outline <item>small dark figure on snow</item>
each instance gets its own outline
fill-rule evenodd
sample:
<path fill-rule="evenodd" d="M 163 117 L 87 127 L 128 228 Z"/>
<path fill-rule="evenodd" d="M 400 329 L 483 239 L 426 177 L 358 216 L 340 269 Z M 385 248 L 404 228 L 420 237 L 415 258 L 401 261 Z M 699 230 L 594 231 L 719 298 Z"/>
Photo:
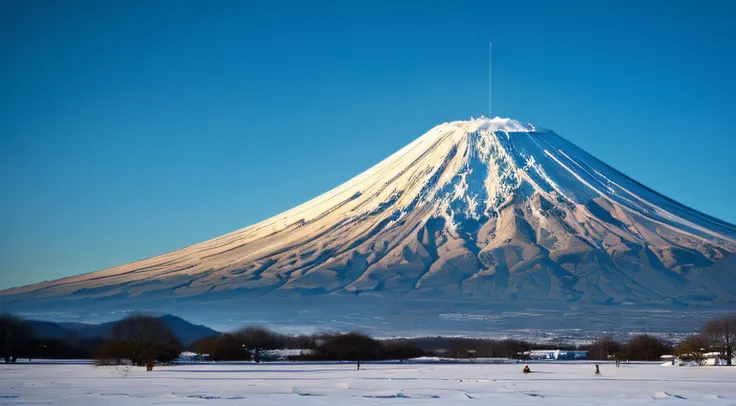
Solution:
<path fill-rule="evenodd" d="M 359 360 L 356 362 L 357 366 L 357 371 L 361 370 L 360 369 L 360 362 Z"/>
<path fill-rule="evenodd" d="M 595 366 L 596 368 L 595 373 L 596 375 L 600 375 L 601 373 L 599 367 L 599 366 L 597 363 Z"/>
<path fill-rule="evenodd" d="M 531 371 L 528 365 L 529 364 L 525 365 L 524 370 L 523 368 L 523 373 L 530 373 Z"/>

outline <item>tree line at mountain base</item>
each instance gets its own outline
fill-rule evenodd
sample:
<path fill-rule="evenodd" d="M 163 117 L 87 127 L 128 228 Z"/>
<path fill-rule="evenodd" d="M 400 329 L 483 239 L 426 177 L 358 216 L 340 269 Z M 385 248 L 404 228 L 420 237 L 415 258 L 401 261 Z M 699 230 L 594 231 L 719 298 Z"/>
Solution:
<path fill-rule="evenodd" d="M 728 365 L 732 365 L 736 343 L 736 316 L 710 320 L 699 333 L 688 335 L 676 344 L 665 342 L 651 335 L 644 334 L 633 337 L 626 343 L 617 342 L 609 336 L 599 337 L 588 349 L 587 358 L 593 360 L 608 360 L 606 359 L 653 361 L 660 360 L 662 355 L 674 355 L 683 360 L 702 362 L 708 353 L 716 353 Z"/>
<path fill-rule="evenodd" d="M 98 365 L 132 364 L 152 369 L 155 364 L 173 361 L 185 350 L 204 355 L 211 361 L 269 361 L 273 350 L 300 350 L 298 354 L 286 358 L 295 361 L 352 361 L 357 363 L 361 361 L 404 360 L 425 356 L 456 358 L 501 358 L 528 359 L 532 350 L 550 348 L 550 344 L 539 344 L 513 339 L 498 340 L 473 338 L 431 337 L 404 339 L 376 339 L 360 333 L 320 333 L 309 335 L 289 335 L 277 333 L 260 327 L 249 327 L 233 332 L 201 339 L 185 347 L 161 319 L 137 313 L 130 315 L 115 323 L 106 337 L 78 340 L 51 339 L 34 337 L 33 331 L 22 319 L 9 315 L 0 315 L 0 356 L 7 363 L 13 363 L 19 358 L 76 359 L 94 359 Z M 652 335 L 637 335 L 622 343 L 609 337 L 601 337 L 589 345 L 554 345 L 555 350 L 587 350 L 587 360 L 603 360 L 658 361 L 662 355 L 674 354 L 683 359 L 702 360 L 708 352 L 718 352 L 724 360 L 731 361 L 736 341 L 736 316 L 709 321 L 700 333 L 689 336 L 677 343 L 670 343 Z"/>

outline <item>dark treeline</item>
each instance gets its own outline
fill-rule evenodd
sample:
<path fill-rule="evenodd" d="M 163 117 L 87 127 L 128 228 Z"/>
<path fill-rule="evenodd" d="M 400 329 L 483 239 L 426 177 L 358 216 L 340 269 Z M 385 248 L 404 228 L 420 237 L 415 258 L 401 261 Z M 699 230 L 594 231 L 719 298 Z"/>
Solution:
<path fill-rule="evenodd" d="M 309 336 L 303 335 L 293 336 L 276 333 L 261 327 L 249 327 L 230 333 L 224 333 L 219 336 L 201 339 L 192 344 L 189 349 L 199 354 L 208 354 L 208 359 L 215 361 L 242 361 L 255 359 L 259 361 L 263 351 L 279 349 L 312 349 L 316 347 L 316 336 Z"/>
<path fill-rule="evenodd" d="M 405 360 L 428 355 L 425 351 L 406 340 L 401 339 L 387 340 L 378 340 L 360 333 L 352 332 L 341 334 L 322 334 L 317 339 L 315 348 L 305 354 L 291 358 L 296 360 L 363 361 L 396 360 Z"/>
<path fill-rule="evenodd" d="M 321 333 L 310 335 L 299 335 L 295 336 L 276 333 L 260 327 L 248 327 L 232 333 L 225 333 L 217 337 L 206 338 L 195 342 L 189 349 L 199 354 L 207 354 L 210 361 L 238 361 L 253 360 L 258 362 L 270 360 L 267 350 L 293 349 L 302 350 L 301 354 L 288 357 L 292 360 L 343 360 L 347 361 L 372 360 L 405 359 L 422 356 L 426 353 L 414 345 L 408 344 L 403 340 L 378 340 L 359 333 Z"/>
<path fill-rule="evenodd" d="M 184 349 L 161 319 L 140 314 L 132 314 L 115 323 L 107 337 L 80 339 L 56 339 L 36 337 L 32 328 L 20 318 L 10 315 L 0 315 L 0 356 L 7 363 L 14 363 L 19 359 L 43 358 L 48 359 L 95 359 L 98 365 L 105 364 L 123 364 L 128 363 L 140 366 L 145 366 L 150 370 L 156 362 L 166 362 L 177 358 Z"/>
<path fill-rule="evenodd" d="M 526 359 L 530 351 L 540 348 L 549 348 L 549 345 L 537 345 L 526 341 L 515 339 L 506 339 L 502 340 L 471 338 L 439 337 L 422 337 L 405 340 L 410 344 L 422 349 L 426 352 L 436 356 L 456 358 L 507 358 Z M 565 346 L 571 349 L 576 349 L 572 346 Z"/>
<path fill-rule="evenodd" d="M 19 318 L 6 314 L 0 316 L 0 357 L 7 363 L 12 363 L 19 358 L 70 359 L 88 359 L 92 358 L 94 351 L 102 345 L 106 340 L 101 338 L 94 338 L 67 340 L 50 338 L 36 337 L 32 328 Z"/>
<path fill-rule="evenodd" d="M 606 360 L 615 359 L 621 361 L 627 360 L 634 361 L 656 361 L 660 360 L 662 355 L 672 354 L 673 346 L 669 343 L 651 335 L 644 334 L 632 337 L 626 342 L 620 342 L 606 336 L 598 339 L 588 348 L 587 359 L 592 360 Z"/>
<path fill-rule="evenodd" d="M 645 334 L 632 337 L 628 342 L 619 342 L 609 337 L 602 337 L 596 340 L 588 349 L 587 359 L 598 360 L 605 360 L 609 359 L 653 361 L 660 360 L 661 355 L 675 355 L 684 360 L 702 361 L 707 353 L 718 353 L 721 359 L 725 360 L 727 364 L 731 366 L 736 344 L 736 316 L 732 316 L 709 321 L 699 333 L 690 335 L 675 344 L 666 342 L 654 336 Z"/>
<path fill-rule="evenodd" d="M 188 346 L 183 346 L 168 327 L 159 319 L 139 314 L 133 314 L 115 323 L 107 337 L 88 339 L 51 339 L 35 337 L 29 325 L 19 318 L 8 315 L 0 315 L 0 357 L 10 364 L 19 358 L 82 359 L 96 359 L 99 364 L 113 364 L 128 363 L 153 368 L 154 363 L 172 361 L 185 349 L 203 355 L 212 361 L 268 361 L 281 358 L 268 350 L 300 350 L 286 359 L 293 360 L 357 361 L 402 360 L 423 356 L 433 356 L 453 358 L 503 358 L 526 359 L 534 349 L 588 350 L 587 359 L 602 360 L 658 361 L 663 354 L 674 354 L 683 359 L 703 360 L 705 352 L 717 352 L 725 360 L 731 360 L 736 342 L 736 316 L 710 321 L 700 333 L 689 336 L 677 343 L 670 343 L 651 335 L 636 335 L 625 341 L 617 341 L 610 337 L 601 337 L 590 345 L 539 344 L 513 339 L 500 340 L 471 338 L 431 337 L 404 339 L 376 339 L 360 333 L 320 333 L 309 335 L 285 335 L 259 327 L 251 327 L 199 340 Z"/>

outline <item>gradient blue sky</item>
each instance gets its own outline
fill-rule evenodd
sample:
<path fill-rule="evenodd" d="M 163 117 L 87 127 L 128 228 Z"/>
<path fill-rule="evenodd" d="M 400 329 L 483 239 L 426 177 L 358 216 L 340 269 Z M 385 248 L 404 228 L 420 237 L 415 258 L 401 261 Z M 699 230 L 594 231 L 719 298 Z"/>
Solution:
<path fill-rule="evenodd" d="M 487 51 L 489 39 L 494 42 L 494 112 L 552 129 L 599 158 L 650 187 L 685 204 L 736 224 L 736 200 L 733 121 L 736 111 L 736 1 L 579 1 L 315 2 L 72 1 L 0 0 L 0 190 L 0 289 L 92 271 L 171 251 L 251 224 L 292 207 L 351 178 L 441 122 L 477 116 L 487 111 Z"/>

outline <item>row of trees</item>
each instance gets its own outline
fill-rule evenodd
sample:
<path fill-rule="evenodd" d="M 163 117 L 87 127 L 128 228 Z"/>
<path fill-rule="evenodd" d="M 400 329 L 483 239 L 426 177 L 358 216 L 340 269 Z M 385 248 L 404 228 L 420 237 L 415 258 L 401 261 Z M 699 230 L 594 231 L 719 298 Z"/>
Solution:
<path fill-rule="evenodd" d="M 248 327 L 232 333 L 224 333 L 218 336 L 202 339 L 196 342 L 191 346 L 191 350 L 200 354 L 208 354 L 210 360 L 217 361 L 240 361 L 255 360 L 259 362 L 263 351 L 278 349 L 309 349 L 314 348 L 314 338 L 308 335 L 292 336 L 276 333 L 260 327 Z"/>
<path fill-rule="evenodd" d="M 359 333 L 334 334 L 330 333 L 294 336 L 279 334 L 260 327 L 251 327 L 197 341 L 189 349 L 200 354 L 207 354 L 212 361 L 262 360 L 264 350 L 293 349 L 307 350 L 291 359 L 298 360 L 325 360 L 368 361 L 394 359 L 406 359 L 427 355 L 467 358 L 482 357 L 523 358 L 539 346 L 522 340 L 500 340 L 436 337 L 409 339 L 377 340 Z M 161 319 L 134 313 L 116 323 L 107 338 L 86 341 L 84 349 L 73 350 L 69 343 L 34 338 L 32 330 L 21 320 L 12 316 L 0 315 L 0 356 L 7 362 L 13 362 L 20 357 L 53 357 L 59 353 L 72 354 L 79 358 L 94 357 L 99 364 L 118 364 L 127 362 L 152 369 L 156 362 L 167 362 L 173 360 L 185 349 Z M 625 342 L 619 342 L 609 337 L 601 337 L 589 346 L 560 346 L 560 349 L 588 350 L 588 358 L 595 360 L 611 359 L 657 361 L 663 355 L 673 353 L 683 358 L 701 360 L 706 352 L 719 352 L 730 364 L 736 343 L 736 316 L 710 321 L 699 334 L 689 336 L 674 346 L 652 335 L 638 335 Z M 95 348 L 93 355 L 89 347 Z"/>
<path fill-rule="evenodd" d="M 700 332 L 686 337 L 674 346 L 654 336 L 645 334 L 633 337 L 626 343 L 619 342 L 610 337 L 602 337 L 595 341 L 588 349 L 588 359 L 599 360 L 609 359 L 654 361 L 659 360 L 662 355 L 673 354 L 683 359 L 702 361 L 707 353 L 717 352 L 728 365 L 732 365 L 736 343 L 736 316 L 733 316 L 709 321 Z"/>
<path fill-rule="evenodd" d="M 424 350 L 406 340 L 399 339 L 393 340 L 378 340 L 360 333 L 353 332 L 342 334 L 320 334 L 315 341 L 315 348 L 309 352 L 293 358 L 297 360 L 323 360 L 354 361 L 405 360 L 423 356 L 427 354 Z"/>
<path fill-rule="evenodd" d="M 345 360 L 352 361 L 365 360 L 406 359 L 424 355 L 423 351 L 417 347 L 408 343 L 404 340 L 377 340 L 359 333 L 350 333 L 342 334 L 326 333 L 292 336 L 276 333 L 260 327 L 249 327 L 232 333 L 226 333 L 216 337 L 205 338 L 194 343 L 191 349 L 196 353 L 208 355 L 208 359 L 215 361 L 265 360 L 263 352 L 268 350 L 287 349 L 308 350 L 303 354 L 291 358 L 295 360 Z"/>
<path fill-rule="evenodd" d="M 548 345 L 537 345 L 526 341 L 515 339 L 506 339 L 502 340 L 470 338 L 434 337 L 425 337 L 407 340 L 407 342 L 438 356 L 456 358 L 511 358 L 524 359 L 528 356 L 529 352 L 537 348 L 548 347 Z M 575 349 L 573 345 L 566 349 Z"/>
<path fill-rule="evenodd" d="M 662 355 L 672 354 L 672 346 L 668 343 L 652 335 L 642 334 L 633 337 L 626 342 L 619 342 L 608 336 L 597 339 L 588 349 L 587 358 L 591 360 L 607 360 L 613 358 L 617 360 L 654 361 L 660 360 Z"/>

